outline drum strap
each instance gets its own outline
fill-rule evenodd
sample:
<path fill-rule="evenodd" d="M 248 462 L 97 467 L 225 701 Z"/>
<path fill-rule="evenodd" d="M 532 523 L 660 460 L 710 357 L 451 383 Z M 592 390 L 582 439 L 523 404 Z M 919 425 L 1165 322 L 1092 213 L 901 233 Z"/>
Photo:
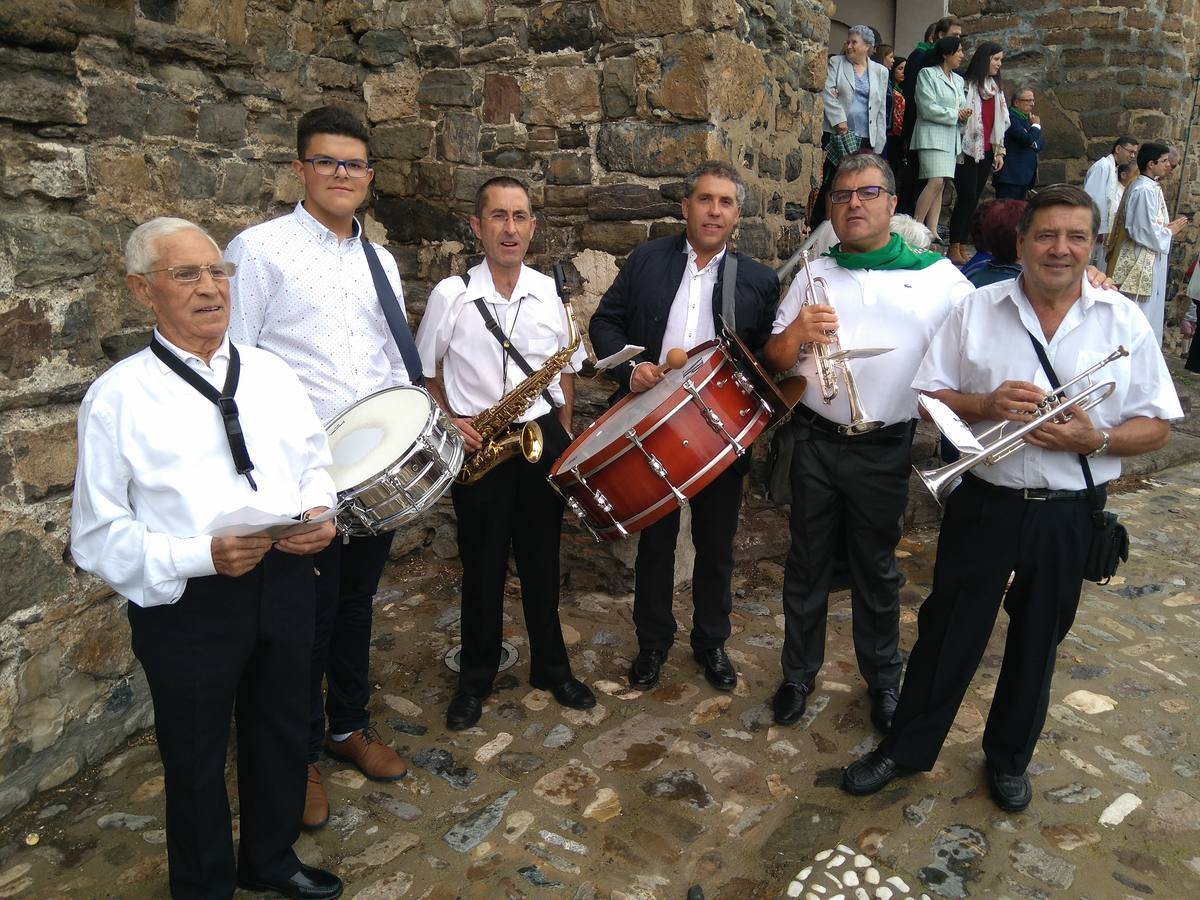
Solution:
<path fill-rule="evenodd" d="M 733 251 L 728 251 L 725 256 L 722 286 L 722 317 L 727 328 L 736 334 L 735 308 L 736 304 L 735 298 L 737 267 L 737 259 Z"/>
<path fill-rule="evenodd" d="M 159 360 L 203 396 L 217 406 L 222 418 L 231 454 L 237 473 L 246 477 L 252 489 L 257 491 L 257 486 L 251 474 L 254 466 L 249 456 L 239 418 L 238 408 L 234 398 L 240 375 L 240 356 L 234 343 L 229 344 L 230 358 L 224 386 L 220 392 L 161 343 L 153 334 L 149 348 Z"/>
<path fill-rule="evenodd" d="M 360 234 L 360 242 L 366 257 L 380 305 L 383 311 L 390 330 L 401 355 L 411 383 L 419 386 L 423 381 L 423 371 L 419 354 L 406 318 L 374 248 L 364 234 Z"/>
<path fill-rule="evenodd" d="M 473 302 L 483 319 L 488 331 L 502 347 L 506 355 L 510 356 L 527 377 L 533 374 L 532 368 L 505 334 L 482 298 L 477 298 Z M 542 391 L 542 396 L 553 410 L 559 408 L 551 396 L 548 389 Z"/>

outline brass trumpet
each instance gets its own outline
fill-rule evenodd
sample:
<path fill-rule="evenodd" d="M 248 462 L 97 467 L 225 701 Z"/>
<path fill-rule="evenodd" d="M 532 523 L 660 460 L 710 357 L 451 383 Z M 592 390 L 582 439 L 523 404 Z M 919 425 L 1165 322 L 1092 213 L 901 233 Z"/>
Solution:
<path fill-rule="evenodd" d="M 1104 367 L 1129 353 L 1125 347 L 1119 345 L 1109 356 L 1044 395 L 1034 418 L 1010 431 L 1005 430 L 1012 422 L 1000 422 L 978 436 L 982 449 L 964 454 L 958 461 L 930 470 L 913 469 L 940 505 L 965 473 L 978 465 L 992 465 L 1025 447 L 1024 437 L 1052 420 L 1067 421 L 1072 415 L 1067 411 L 1071 406 L 1087 412 L 1109 397 L 1116 388 L 1115 381 L 1093 383 L 1072 398 L 1065 397 L 1066 389 L 1091 376 Z"/>

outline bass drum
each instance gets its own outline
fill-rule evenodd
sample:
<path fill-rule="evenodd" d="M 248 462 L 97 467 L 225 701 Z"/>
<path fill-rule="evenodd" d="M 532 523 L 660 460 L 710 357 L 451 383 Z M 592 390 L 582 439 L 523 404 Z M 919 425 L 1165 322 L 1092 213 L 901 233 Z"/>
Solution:
<path fill-rule="evenodd" d="M 685 366 L 665 373 L 662 380 L 645 392 L 628 395 L 589 426 L 568 448 L 550 470 L 549 480 L 597 540 L 612 540 L 637 532 L 685 504 L 743 454 L 773 419 L 775 411 L 738 364 L 725 341 L 711 341 L 690 350 Z"/>
<path fill-rule="evenodd" d="M 327 469 L 337 489 L 339 502 L 338 530 L 351 535 L 375 535 L 390 531 L 412 520 L 428 509 L 447 491 L 462 465 L 465 450 L 461 435 L 425 390 L 411 385 L 382 390 L 361 400 L 337 415 L 326 427 L 333 461 Z"/>

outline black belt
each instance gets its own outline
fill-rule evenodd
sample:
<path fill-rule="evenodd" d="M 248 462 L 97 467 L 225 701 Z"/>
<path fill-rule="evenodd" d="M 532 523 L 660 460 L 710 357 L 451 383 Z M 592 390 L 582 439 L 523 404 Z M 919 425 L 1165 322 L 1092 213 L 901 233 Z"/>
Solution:
<path fill-rule="evenodd" d="M 979 478 L 968 472 L 964 474 L 964 480 L 969 480 L 972 484 L 994 492 L 1001 493 L 1017 499 L 1036 501 L 1087 500 L 1089 496 L 1088 490 L 1061 490 L 1045 488 L 1014 488 L 998 486 Z M 1105 489 L 1105 485 L 1099 485 L 1096 490 L 1103 493 Z"/>
<path fill-rule="evenodd" d="M 905 440 L 913 426 L 913 421 L 904 421 L 859 434 L 846 434 L 846 426 L 831 421 L 820 416 L 804 406 L 796 406 L 794 413 L 796 421 L 809 425 L 814 431 L 814 436 L 824 439 L 857 444 L 885 444 L 898 445 Z"/>

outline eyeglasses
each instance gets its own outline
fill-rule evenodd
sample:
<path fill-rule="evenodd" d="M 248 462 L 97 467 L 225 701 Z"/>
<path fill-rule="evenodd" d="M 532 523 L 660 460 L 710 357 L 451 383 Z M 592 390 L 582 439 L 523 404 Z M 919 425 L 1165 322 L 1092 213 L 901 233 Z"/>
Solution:
<path fill-rule="evenodd" d="M 1035 103 L 1035 98 L 1031 97 L 1027 97 L 1025 98 L 1018 98 L 1013 102 L 1024 103 Z"/>
<path fill-rule="evenodd" d="M 856 195 L 863 202 L 875 199 L 882 194 L 888 194 L 893 193 L 880 186 L 875 185 L 860 187 L 856 189 L 833 190 L 828 193 L 829 201 L 835 204 L 842 204 L 849 203 L 851 195 Z"/>
<path fill-rule="evenodd" d="M 199 281 L 203 272 L 207 271 L 211 279 L 215 281 L 226 281 L 232 277 L 236 270 L 236 264 L 232 262 L 224 262 L 206 265 L 185 265 L 169 267 L 147 271 L 139 274 L 146 275 L 161 272 L 168 272 L 174 281 L 187 283 Z"/>
<path fill-rule="evenodd" d="M 316 174 L 323 176 L 334 176 L 339 168 L 344 168 L 347 175 L 352 178 L 360 178 L 365 177 L 372 171 L 373 167 L 370 161 L 361 159 L 347 160 L 336 159 L 324 156 L 317 156 L 304 159 L 303 162 L 311 164 Z"/>

